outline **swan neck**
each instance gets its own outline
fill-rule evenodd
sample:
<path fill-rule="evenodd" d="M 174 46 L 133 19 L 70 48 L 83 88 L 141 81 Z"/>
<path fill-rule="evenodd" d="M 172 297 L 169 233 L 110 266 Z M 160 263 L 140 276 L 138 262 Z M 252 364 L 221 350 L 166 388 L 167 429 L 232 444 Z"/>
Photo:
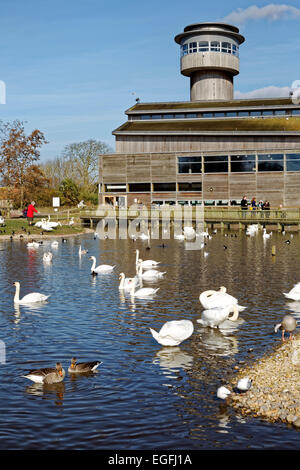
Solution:
<path fill-rule="evenodd" d="M 91 270 L 93 271 L 96 265 L 96 261 L 95 257 L 91 258 L 93 259 L 93 262 Z"/>
<path fill-rule="evenodd" d="M 239 317 L 239 313 L 238 309 L 236 305 L 234 305 L 230 308 L 232 308 L 233 314 L 232 316 L 228 316 L 228 319 L 231 321 L 237 321 L 238 317 Z"/>
<path fill-rule="evenodd" d="M 122 272 L 121 276 L 121 280 L 119 285 L 119 289 L 123 289 L 124 287 L 125 277 Z"/>
<path fill-rule="evenodd" d="M 136 253 L 136 265 L 138 265 L 139 254 L 139 250 L 137 248 Z"/>
<path fill-rule="evenodd" d="M 16 286 L 16 289 L 14 299 L 15 302 L 19 302 L 20 286 L 19 284 L 16 284 L 15 288 Z"/>

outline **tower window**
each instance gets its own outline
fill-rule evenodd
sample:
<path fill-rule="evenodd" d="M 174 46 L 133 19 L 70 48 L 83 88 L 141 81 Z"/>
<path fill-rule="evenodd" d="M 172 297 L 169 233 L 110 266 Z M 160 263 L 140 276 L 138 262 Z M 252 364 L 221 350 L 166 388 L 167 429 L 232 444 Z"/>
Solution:
<path fill-rule="evenodd" d="M 220 52 L 220 42 L 216 41 L 212 41 L 210 44 L 211 51 Z"/>
<path fill-rule="evenodd" d="M 209 45 L 208 41 L 200 41 L 199 44 L 199 52 L 204 52 L 209 51 Z"/>
<path fill-rule="evenodd" d="M 191 42 L 193 43 L 189 43 L 189 51 L 187 52 L 192 53 L 196 53 L 197 51 L 197 42 Z"/>
<path fill-rule="evenodd" d="M 222 52 L 225 53 L 231 53 L 231 43 L 227 42 L 222 42 Z"/>

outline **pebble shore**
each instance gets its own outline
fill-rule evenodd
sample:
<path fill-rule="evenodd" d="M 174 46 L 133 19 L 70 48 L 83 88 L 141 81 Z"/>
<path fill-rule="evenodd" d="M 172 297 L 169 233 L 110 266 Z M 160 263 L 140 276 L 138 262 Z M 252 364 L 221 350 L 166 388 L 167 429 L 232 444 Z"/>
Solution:
<path fill-rule="evenodd" d="M 275 350 L 271 354 L 267 354 L 252 364 L 239 369 L 237 373 L 228 385 L 232 392 L 227 399 L 227 403 L 244 416 L 253 416 L 268 420 L 271 422 L 282 422 L 292 424 L 295 428 L 300 428 L 300 334 L 297 334 L 292 341 L 288 339 L 275 347 Z M 252 382 L 251 388 L 247 392 L 237 393 L 236 388 L 238 380 L 244 377 L 248 377 Z"/>

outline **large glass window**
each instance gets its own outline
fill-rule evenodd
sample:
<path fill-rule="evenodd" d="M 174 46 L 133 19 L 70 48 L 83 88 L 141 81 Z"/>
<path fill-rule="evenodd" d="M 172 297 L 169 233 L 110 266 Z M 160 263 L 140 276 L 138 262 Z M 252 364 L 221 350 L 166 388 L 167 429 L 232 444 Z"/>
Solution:
<path fill-rule="evenodd" d="M 228 156 L 220 155 L 216 156 L 204 156 L 204 172 L 207 173 L 224 173 L 228 172 Z"/>
<path fill-rule="evenodd" d="M 231 158 L 231 172 L 255 172 L 256 170 L 256 158 L 255 154 L 251 154 L 247 155 L 232 155 Z"/>
<path fill-rule="evenodd" d="M 199 44 L 199 50 L 200 52 L 204 52 L 209 51 L 209 43 L 206 41 L 200 41 Z"/>
<path fill-rule="evenodd" d="M 205 112 L 203 114 L 202 112 L 202 117 L 205 118 L 211 118 L 215 115 L 213 113 Z"/>
<path fill-rule="evenodd" d="M 233 44 L 232 45 L 232 54 L 238 56 L 239 51 L 238 46 L 237 46 Z"/>
<path fill-rule="evenodd" d="M 222 49 L 221 49 L 223 53 L 231 53 L 231 43 L 227 42 L 222 42 Z"/>
<path fill-rule="evenodd" d="M 162 115 L 160 114 L 153 114 L 152 117 L 152 119 L 162 119 Z"/>
<path fill-rule="evenodd" d="M 193 42 L 188 44 L 189 48 L 188 52 L 191 53 L 196 53 L 197 51 L 197 42 Z"/>
<path fill-rule="evenodd" d="M 258 157 L 258 171 L 282 171 L 284 170 L 283 159 L 283 154 L 259 154 Z"/>
<path fill-rule="evenodd" d="M 186 192 L 199 191 L 201 192 L 202 190 L 202 182 L 182 182 L 178 183 L 178 191 Z"/>
<path fill-rule="evenodd" d="M 129 183 L 129 192 L 150 192 L 151 190 L 151 188 L 150 183 Z"/>
<path fill-rule="evenodd" d="M 293 109 L 292 111 L 292 115 L 300 115 L 300 109 Z"/>
<path fill-rule="evenodd" d="M 202 160 L 201 156 L 199 157 L 178 157 L 178 173 L 201 173 L 202 171 Z"/>
<path fill-rule="evenodd" d="M 250 116 L 261 116 L 261 111 L 250 111 Z"/>
<path fill-rule="evenodd" d="M 188 54 L 188 44 L 184 44 L 181 49 L 181 55 L 184 56 Z"/>
<path fill-rule="evenodd" d="M 297 153 L 293 154 L 286 154 L 286 170 L 289 171 L 300 171 L 300 153 Z"/>
<path fill-rule="evenodd" d="M 162 192 L 176 191 L 176 184 L 175 182 L 173 183 L 153 183 L 153 191 Z"/>
<path fill-rule="evenodd" d="M 186 116 L 187 119 L 193 118 L 197 118 L 198 117 L 197 113 L 187 113 Z"/>
<path fill-rule="evenodd" d="M 151 115 L 149 114 L 143 114 L 145 115 L 141 115 L 140 118 L 142 120 L 146 120 L 151 119 Z"/>
<path fill-rule="evenodd" d="M 262 111 L 262 115 L 264 116 L 268 116 L 273 115 L 273 111 L 271 110 L 266 111 L 268 110 L 264 111 Z"/>
<path fill-rule="evenodd" d="M 218 41 L 213 41 L 210 43 L 210 47 L 211 51 L 220 52 L 221 47 L 220 46 L 220 42 Z"/>

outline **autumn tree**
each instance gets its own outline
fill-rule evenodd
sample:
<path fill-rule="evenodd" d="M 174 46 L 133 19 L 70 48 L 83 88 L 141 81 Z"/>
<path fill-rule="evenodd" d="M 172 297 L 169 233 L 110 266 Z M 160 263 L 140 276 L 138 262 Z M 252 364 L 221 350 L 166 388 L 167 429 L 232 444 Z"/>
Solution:
<path fill-rule="evenodd" d="M 40 147 L 45 143 L 47 143 L 43 133 L 37 129 L 33 130 L 29 135 L 26 136 L 23 122 L 19 121 L 14 121 L 13 125 L 9 126 L 5 129 L 5 134 L 1 142 L 0 150 L 1 154 L 0 171 L 4 184 L 11 188 L 16 187 L 20 187 L 20 205 L 23 206 L 24 194 L 25 176 L 27 171 L 35 162 L 39 160 L 40 154 Z"/>

